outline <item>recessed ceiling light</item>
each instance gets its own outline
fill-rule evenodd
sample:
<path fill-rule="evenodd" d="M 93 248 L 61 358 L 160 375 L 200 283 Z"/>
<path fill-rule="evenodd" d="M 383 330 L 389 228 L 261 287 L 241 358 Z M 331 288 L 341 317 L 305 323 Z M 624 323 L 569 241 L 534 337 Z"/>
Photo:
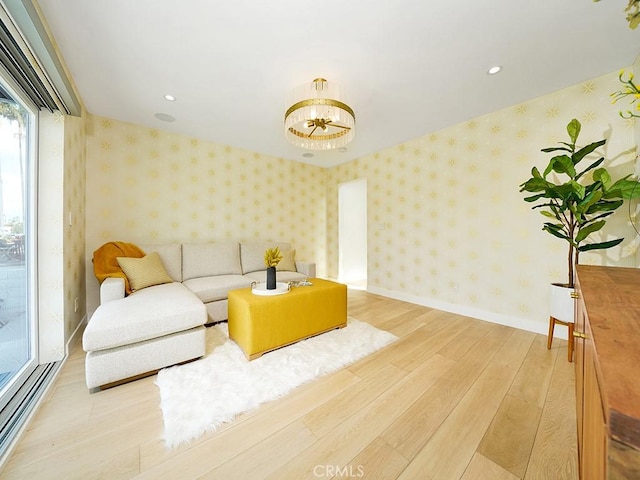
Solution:
<path fill-rule="evenodd" d="M 159 120 L 163 121 L 164 122 L 168 122 L 170 123 L 175 121 L 176 119 L 172 116 L 165 113 L 157 113 L 153 116 Z"/>
<path fill-rule="evenodd" d="M 164 98 L 168 101 L 175 101 L 176 99 L 173 95 L 167 94 L 163 96 L 165 97 Z"/>
<path fill-rule="evenodd" d="M 338 152 L 342 153 L 347 152 L 347 148 L 345 147 L 340 147 L 339 149 L 338 147 Z"/>
<path fill-rule="evenodd" d="M 303 153 L 302 156 L 306 158 L 310 158 L 314 157 L 314 154 L 309 152 L 305 153 Z"/>
<path fill-rule="evenodd" d="M 502 70 L 502 67 L 500 66 L 492 66 L 487 70 L 487 74 L 492 75 L 494 75 L 498 73 Z"/>

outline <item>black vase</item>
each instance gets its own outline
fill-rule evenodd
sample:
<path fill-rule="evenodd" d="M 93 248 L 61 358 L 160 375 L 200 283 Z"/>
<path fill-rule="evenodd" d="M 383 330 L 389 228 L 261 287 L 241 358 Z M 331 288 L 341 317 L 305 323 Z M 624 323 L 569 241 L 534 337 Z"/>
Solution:
<path fill-rule="evenodd" d="M 271 290 L 276 289 L 276 267 L 268 267 L 266 271 L 267 276 L 267 280 L 266 285 L 267 290 Z"/>

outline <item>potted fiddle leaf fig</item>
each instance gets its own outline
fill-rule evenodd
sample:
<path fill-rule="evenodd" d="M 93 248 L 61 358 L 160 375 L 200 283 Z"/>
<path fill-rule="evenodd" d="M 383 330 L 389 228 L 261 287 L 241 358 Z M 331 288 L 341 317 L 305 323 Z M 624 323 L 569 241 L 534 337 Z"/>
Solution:
<path fill-rule="evenodd" d="M 532 209 L 538 210 L 546 219 L 542 229 L 552 235 L 567 242 L 568 250 L 567 254 L 568 272 L 567 283 L 553 285 L 570 289 L 574 289 L 574 269 L 578 262 L 581 252 L 611 248 L 621 243 L 623 238 L 595 241 L 592 235 L 602 230 L 608 218 L 622 205 L 624 199 L 640 198 L 640 182 L 630 179 L 628 175 L 614 182 L 608 171 L 602 165 L 605 159 L 602 157 L 583 166 L 582 162 L 597 149 L 606 143 L 605 139 L 594 142 L 580 148 L 577 144 L 582 124 L 576 119 L 572 119 L 567 126 L 569 142 L 560 142 L 559 146 L 541 149 L 553 155 L 542 174 L 535 166 L 531 171 L 531 178 L 520 185 L 520 191 L 529 194 L 524 200 L 533 204 Z M 564 314 L 555 311 L 552 304 L 552 317 L 569 322 L 573 322 L 573 301 L 567 301 L 570 310 Z"/>

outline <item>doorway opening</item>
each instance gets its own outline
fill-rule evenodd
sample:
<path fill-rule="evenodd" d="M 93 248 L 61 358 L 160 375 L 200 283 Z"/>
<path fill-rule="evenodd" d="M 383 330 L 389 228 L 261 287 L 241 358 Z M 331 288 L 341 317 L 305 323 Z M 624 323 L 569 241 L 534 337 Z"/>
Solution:
<path fill-rule="evenodd" d="M 338 255 L 339 281 L 348 285 L 353 288 L 367 289 L 367 179 L 359 179 L 343 183 L 338 185 L 338 230 L 339 242 Z"/>

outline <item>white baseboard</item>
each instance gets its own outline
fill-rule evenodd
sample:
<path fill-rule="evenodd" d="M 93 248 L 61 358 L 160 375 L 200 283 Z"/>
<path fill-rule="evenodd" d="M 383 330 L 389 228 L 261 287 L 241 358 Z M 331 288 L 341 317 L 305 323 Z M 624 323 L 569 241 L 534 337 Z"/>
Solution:
<path fill-rule="evenodd" d="M 539 334 L 548 335 L 548 317 L 539 322 L 528 319 L 498 313 L 463 305 L 453 304 L 436 299 L 417 296 L 376 287 L 368 286 L 367 291 L 371 293 L 431 308 L 474 318 Z M 554 332 L 554 337 L 566 340 L 568 336 L 566 329 L 556 329 Z"/>
<path fill-rule="evenodd" d="M 71 348 L 72 344 L 77 341 L 81 341 L 81 338 L 77 336 L 82 334 L 87 323 L 87 315 L 85 314 L 74 330 L 67 342 L 65 346 L 65 359 L 69 355 Z"/>

